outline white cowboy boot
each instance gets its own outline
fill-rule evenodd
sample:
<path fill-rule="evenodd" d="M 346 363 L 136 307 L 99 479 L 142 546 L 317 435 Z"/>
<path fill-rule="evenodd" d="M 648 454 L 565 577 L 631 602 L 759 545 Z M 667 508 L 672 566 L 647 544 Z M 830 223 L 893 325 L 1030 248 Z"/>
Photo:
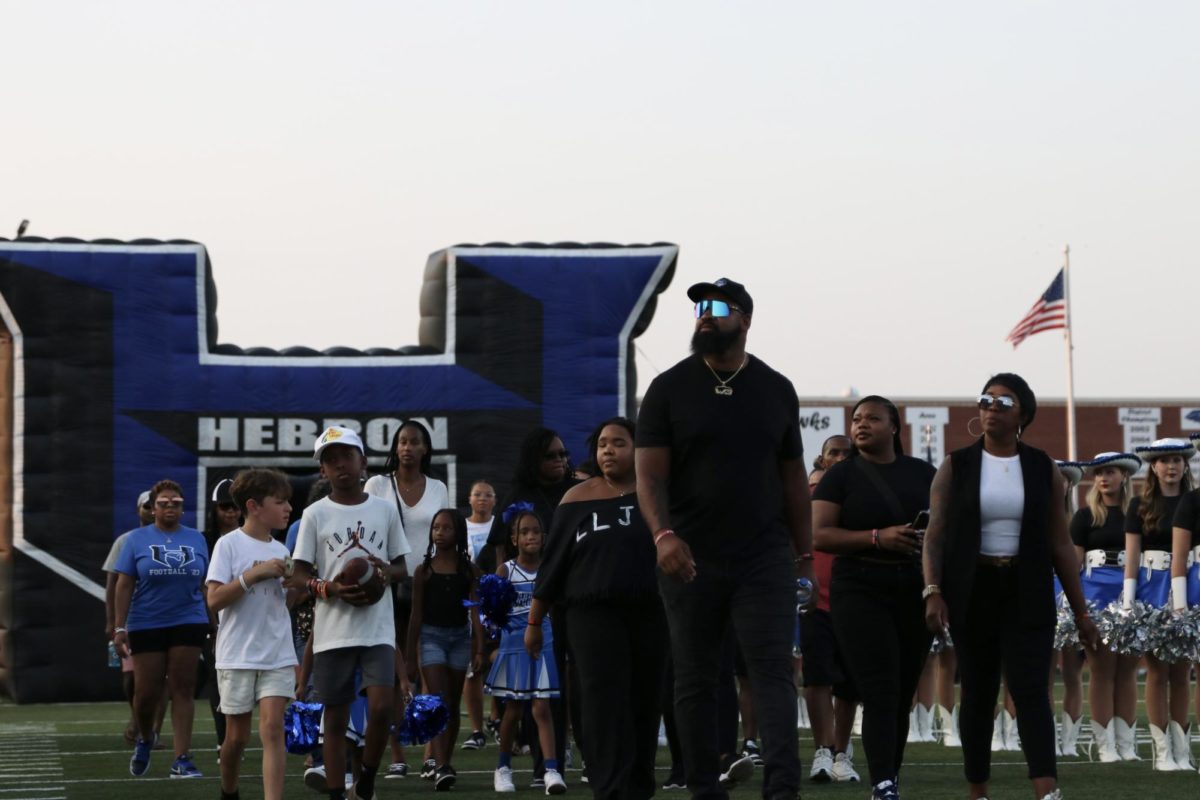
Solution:
<path fill-rule="evenodd" d="M 1189 728 L 1185 728 L 1177 722 L 1171 721 L 1168 724 L 1168 734 L 1171 739 L 1171 752 L 1178 771 L 1191 771 L 1192 766 Z"/>
<path fill-rule="evenodd" d="M 1042 800 L 1062 800 L 1062 795 L 1060 790 L 1056 788 L 1055 790 L 1043 796 Z"/>
<path fill-rule="evenodd" d="M 1063 710 L 1061 720 L 1060 754 L 1065 757 L 1078 757 L 1077 743 L 1082 723 L 1082 718 L 1072 721 L 1068 713 Z"/>
<path fill-rule="evenodd" d="M 949 747 L 961 747 L 961 741 L 958 728 L 958 706 L 953 707 L 953 711 L 947 709 L 943 706 L 937 704 L 936 711 L 940 721 L 942 738 L 942 745 Z"/>
<path fill-rule="evenodd" d="M 1107 726 L 1102 725 L 1093 719 L 1089 722 L 1097 749 L 1097 756 L 1100 763 L 1112 763 L 1120 760 L 1116 747 L 1114 736 L 1114 724 L 1111 720 Z M 1064 726 L 1068 721 L 1064 719 Z"/>
<path fill-rule="evenodd" d="M 1005 750 L 1005 736 L 1004 727 L 1006 714 L 1003 708 L 997 711 L 994 721 L 993 734 L 991 745 L 991 751 L 996 752 Z"/>
<path fill-rule="evenodd" d="M 1136 722 L 1132 725 L 1119 717 L 1114 717 L 1112 721 L 1114 726 L 1114 739 L 1119 757 L 1125 761 L 1140 761 L 1136 747 Z"/>
<path fill-rule="evenodd" d="M 806 700 L 802 695 L 798 695 L 797 704 L 797 729 L 811 729 L 811 722 L 808 713 Z"/>
<path fill-rule="evenodd" d="M 1016 718 L 1003 709 L 1004 721 L 1004 750 L 1009 751 L 1020 751 L 1021 749 L 1019 734 Z"/>
<path fill-rule="evenodd" d="M 906 741 L 909 743 L 922 742 L 919 712 L 920 705 L 919 703 L 910 709 L 909 722 L 909 728 Z"/>
<path fill-rule="evenodd" d="M 923 706 L 918 703 L 919 713 L 919 721 L 921 725 L 922 742 L 935 742 L 938 740 L 934 730 L 935 717 L 934 719 L 934 706 Z"/>
<path fill-rule="evenodd" d="M 852 727 L 852 734 L 854 735 L 861 736 L 862 730 L 862 724 L 863 708 L 860 703 L 856 708 L 854 720 Z"/>
<path fill-rule="evenodd" d="M 1157 771 L 1178 771 L 1177 766 L 1171 752 L 1171 740 L 1168 733 L 1151 723 L 1149 727 L 1152 741 L 1153 759 L 1153 769 Z"/>

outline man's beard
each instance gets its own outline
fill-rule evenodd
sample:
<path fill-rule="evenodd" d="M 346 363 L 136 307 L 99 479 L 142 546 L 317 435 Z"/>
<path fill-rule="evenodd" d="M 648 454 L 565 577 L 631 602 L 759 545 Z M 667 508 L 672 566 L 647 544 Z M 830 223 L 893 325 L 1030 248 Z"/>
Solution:
<path fill-rule="evenodd" d="M 702 355 L 720 355 L 726 352 L 738 342 L 741 331 L 737 329 L 726 332 L 714 328 L 713 330 L 695 330 L 691 340 L 691 349 L 693 353 Z"/>

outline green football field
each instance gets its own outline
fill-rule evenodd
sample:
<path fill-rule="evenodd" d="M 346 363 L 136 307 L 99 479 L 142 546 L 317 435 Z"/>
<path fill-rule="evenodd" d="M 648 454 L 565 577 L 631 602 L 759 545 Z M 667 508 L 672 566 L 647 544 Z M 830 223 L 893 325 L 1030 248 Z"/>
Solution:
<path fill-rule="evenodd" d="M 155 751 L 148 776 L 132 779 L 127 768 L 131 750 L 121 738 L 128 708 L 118 703 L 21 706 L 0 705 L 0 800 L 122 798 L 218 799 L 219 795 L 214 735 L 206 701 L 199 701 L 197 707 L 193 754 L 204 779 L 169 780 L 170 751 Z M 1147 761 L 1106 765 L 1089 763 L 1085 757 L 1060 761 L 1060 783 L 1066 800 L 1096 799 L 1101 800 L 1200 800 L 1200 773 L 1156 773 L 1151 770 L 1143 722 L 1139 751 Z M 961 773 L 960 751 L 933 744 L 909 744 L 901 783 L 905 800 L 961 799 L 967 796 Z M 492 775 L 497 751 L 492 744 L 478 753 L 457 751 L 454 762 L 460 777 L 452 796 L 477 799 L 493 797 Z M 1033 797 L 1019 753 L 997 753 L 992 800 Z M 813 785 L 806 781 L 801 793 L 804 798 L 870 798 L 867 784 Z M 433 792 L 431 783 L 412 777 L 402 780 L 380 780 L 378 795 L 381 799 Z M 243 764 L 242 798 L 261 798 L 260 751 L 251 748 Z M 321 798 L 302 783 L 303 764 L 301 757 L 289 757 L 286 798 Z M 528 789 L 530 759 L 518 756 L 514 760 L 519 796 L 534 797 L 541 791 Z M 732 793 L 739 800 L 759 797 L 761 773 Z M 576 770 L 567 770 L 568 796 L 590 797 Z M 806 771 L 813 744 L 807 731 L 801 730 L 801 751 Z M 857 742 L 856 766 L 866 778 L 865 759 Z M 660 778 L 665 778 L 668 757 L 665 748 L 660 750 Z M 659 792 L 660 797 L 688 798 L 686 791 Z M 420 762 L 414 752 L 409 762 Z"/>

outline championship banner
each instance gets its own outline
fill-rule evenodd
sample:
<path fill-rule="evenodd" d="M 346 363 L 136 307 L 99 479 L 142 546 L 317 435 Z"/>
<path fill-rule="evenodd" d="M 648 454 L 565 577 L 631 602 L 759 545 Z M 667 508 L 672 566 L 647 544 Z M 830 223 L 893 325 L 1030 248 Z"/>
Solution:
<path fill-rule="evenodd" d="M 11 475 L 11 503 L 0 514 L 0 691 L 20 702 L 81 701 L 119 697 L 119 671 L 106 668 L 102 563 L 115 536 L 137 525 L 136 498 L 161 478 L 170 478 L 185 487 L 185 525 L 205 529 L 208 498 L 216 481 L 248 466 L 277 466 L 293 475 L 297 510 L 318 470 L 311 451 L 316 437 L 327 425 L 345 425 L 361 432 L 373 471 L 382 467 L 393 432 L 404 418 L 418 417 L 432 433 L 434 472 L 448 484 L 452 501 L 463 507 L 471 480 L 486 476 L 504 493 L 523 435 L 540 424 L 557 430 L 572 453 L 582 458 L 585 436 L 604 417 L 635 413 L 636 381 L 632 341 L 648 327 L 658 295 L 672 278 L 678 251 L 676 245 L 521 245 L 455 246 L 429 257 L 421 291 L 418 345 L 403 347 L 268 350 L 218 343 L 215 288 L 205 247 L 192 242 L 91 242 L 0 239 L 0 365 L 10 362 L 0 393 L 0 475 Z M 326 282 L 306 294 L 321 298 L 294 312 L 309 315 L 314 326 L 352 329 L 361 315 L 355 295 L 372 289 Z"/>

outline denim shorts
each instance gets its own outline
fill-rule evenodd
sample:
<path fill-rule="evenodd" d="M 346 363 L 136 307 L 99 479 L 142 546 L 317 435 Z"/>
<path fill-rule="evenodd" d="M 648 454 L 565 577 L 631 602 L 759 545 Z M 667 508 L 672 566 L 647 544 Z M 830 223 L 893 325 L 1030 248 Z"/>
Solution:
<path fill-rule="evenodd" d="M 419 636 L 420 666 L 425 667 L 437 665 L 444 665 L 451 669 L 465 672 L 470 665 L 472 645 L 471 629 L 469 625 L 445 627 L 422 624 Z"/>

